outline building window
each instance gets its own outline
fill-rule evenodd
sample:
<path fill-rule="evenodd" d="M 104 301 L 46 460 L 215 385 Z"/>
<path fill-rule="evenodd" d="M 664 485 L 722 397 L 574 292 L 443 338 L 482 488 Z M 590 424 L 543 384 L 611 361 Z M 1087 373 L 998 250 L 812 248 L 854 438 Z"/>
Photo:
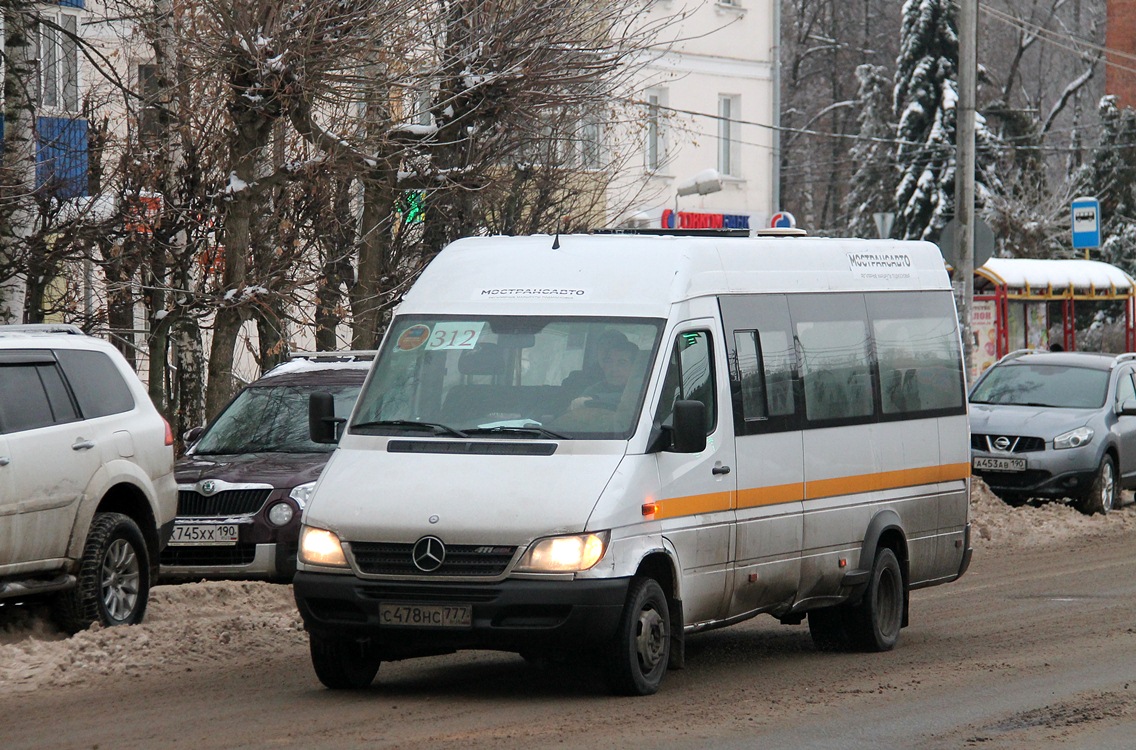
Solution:
<path fill-rule="evenodd" d="M 664 91 L 647 91 L 646 100 L 646 127 L 645 164 L 648 171 L 655 172 L 660 171 L 665 162 L 665 146 L 662 119 L 665 102 Z"/>
<path fill-rule="evenodd" d="M 155 143 L 162 137 L 162 130 L 159 107 L 160 97 L 160 86 L 157 66 L 153 64 L 139 64 L 137 68 L 138 76 L 138 92 L 142 98 L 143 105 L 139 112 L 138 123 L 138 138 L 141 143 L 150 145 Z"/>
<path fill-rule="evenodd" d="M 429 90 L 419 90 L 414 93 L 413 116 L 413 120 L 416 125 L 423 126 L 432 126 L 434 123 L 431 109 L 433 105 L 433 93 Z"/>
<path fill-rule="evenodd" d="M 737 97 L 729 96 L 719 96 L 718 125 L 718 140 L 719 144 L 718 163 L 718 171 L 724 175 L 738 176 L 737 164 L 738 156 L 738 126 L 737 119 L 739 112 Z"/>
<path fill-rule="evenodd" d="M 584 114 L 578 125 L 578 133 L 576 141 L 577 146 L 576 150 L 579 167 L 584 170 L 599 170 L 601 166 L 602 128 L 599 116 L 595 114 Z"/>
<path fill-rule="evenodd" d="M 79 77 L 77 34 L 77 16 L 70 14 L 61 13 L 44 15 L 45 22 L 39 25 L 37 37 L 37 54 L 40 62 L 39 75 L 39 102 L 43 107 L 71 112 L 79 111 Z"/>

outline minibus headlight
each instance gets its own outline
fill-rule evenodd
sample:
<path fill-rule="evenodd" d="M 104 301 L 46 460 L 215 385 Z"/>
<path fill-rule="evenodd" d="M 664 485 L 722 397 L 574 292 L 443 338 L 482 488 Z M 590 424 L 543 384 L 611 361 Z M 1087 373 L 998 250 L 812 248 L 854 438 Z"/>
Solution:
<path fill-rule="evenodd" d="M 1094 435 L 1094 431 L 1086 425 L 1057 436 L 1054 440 L 1054 449 L 1067 449 L 1080 447 L 1089 443 L 1092 439 Z"/>
<path fill-rule="evenodd" d="M 543 538 L 533 542 L 519 564 L 517 570 L 527 572 L 548 572 L 552 573 L 584 571 L 596 565 L 604 555 L 609 538 L 609 532 L 604 532 Z"/>
<path fill-rule="evenodd" d="M 300 541 L 298 553 L 300 561 L 307 564 L 337 567 L 347 567 L 347 561 L 339 539 L 333 532 L 313 527 L 303 526 L 301 530 Z"/>

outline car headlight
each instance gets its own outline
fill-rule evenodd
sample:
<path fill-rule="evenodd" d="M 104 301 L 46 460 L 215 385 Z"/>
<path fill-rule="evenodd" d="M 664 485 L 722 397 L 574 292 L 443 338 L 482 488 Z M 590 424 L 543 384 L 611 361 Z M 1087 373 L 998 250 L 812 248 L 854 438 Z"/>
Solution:
<path fill-rule="evenodd" d="M 1086 426 L 1084 426 L 1064 433 L 1054 438 L 1054 449 L 1067 449 L 1080 447 L 1089 443 L 1092 439 L 1094 435 L 1094 431 Z"/>
<path fill-rule="evenodd" d="M 293 488 L 289 494 L 290 498 L 296 501 L 301 511 L 306 507 L 316 483 L 315 480 L 311 482 L 299 485 Z"/>
<path fill-rule="evenodd" d="M 326 530 L 307 526 L 302 526 L 298 554 L 300 562 L 316 565 L 338 567 L 347 567 L 348 565 L 340 540 L 334 533 Z"/>
<path fill-rule="evenodd" d="M 532 543 L 518 565 L 517 571 L 555 573 L 584 571 L 596 565 L 604 555 L 609 538 L 609 532 L 605 532 L 550 537 L 537 540 Z"/>
<path fill-rule="evenodd" d="M 269 522 L 276 526 L 280 527 L 284 526 L 292 520 L 295 514 L 294 510 L 291 505 L 285 502 L 279 502 L 272 505 L 269 509 L 267 515 Z"/>

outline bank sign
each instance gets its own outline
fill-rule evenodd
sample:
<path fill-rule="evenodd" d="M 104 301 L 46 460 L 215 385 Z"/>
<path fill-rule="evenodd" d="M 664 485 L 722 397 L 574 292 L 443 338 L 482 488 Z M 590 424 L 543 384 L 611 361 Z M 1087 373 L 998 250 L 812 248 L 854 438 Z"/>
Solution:
<path fill-rule="evenodd" d="M 749 229 L 750 215 L 736 215 L 712 213 L 686 212 L 676 212 L 670 209 L 666 209 L 662 212 L 661 221 L 661 227 L 665 229 Z"/>
<path fill-rule="evenodd" d="M 1072 215 L 1072 240 L 1074 249 L 1096 248 L 1100 247 L 1100 209 L 1099 202 L 1096 198 L 1088 197 L 1078 197 L 1073 200 L 1071 205 Z"/>

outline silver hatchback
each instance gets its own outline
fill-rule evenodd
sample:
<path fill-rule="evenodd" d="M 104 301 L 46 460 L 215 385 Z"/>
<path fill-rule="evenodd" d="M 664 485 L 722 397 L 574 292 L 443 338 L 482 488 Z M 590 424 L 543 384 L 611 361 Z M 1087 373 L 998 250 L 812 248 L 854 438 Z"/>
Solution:
<path fill-rule="evenodd" d="M 1003 358 L 982 375 L 970 392 L 970 418 L 973 474 L 983 479 L 994 493 L 1011 505 L 1020 505 L 1032 498 L 1069 499 L 1084 513 L 1106 513 L 1117 505 L 1120 490 L 1136 486 L 1136 354 L 1113 355 L 1082 352 L 1014 352 Z"/>

